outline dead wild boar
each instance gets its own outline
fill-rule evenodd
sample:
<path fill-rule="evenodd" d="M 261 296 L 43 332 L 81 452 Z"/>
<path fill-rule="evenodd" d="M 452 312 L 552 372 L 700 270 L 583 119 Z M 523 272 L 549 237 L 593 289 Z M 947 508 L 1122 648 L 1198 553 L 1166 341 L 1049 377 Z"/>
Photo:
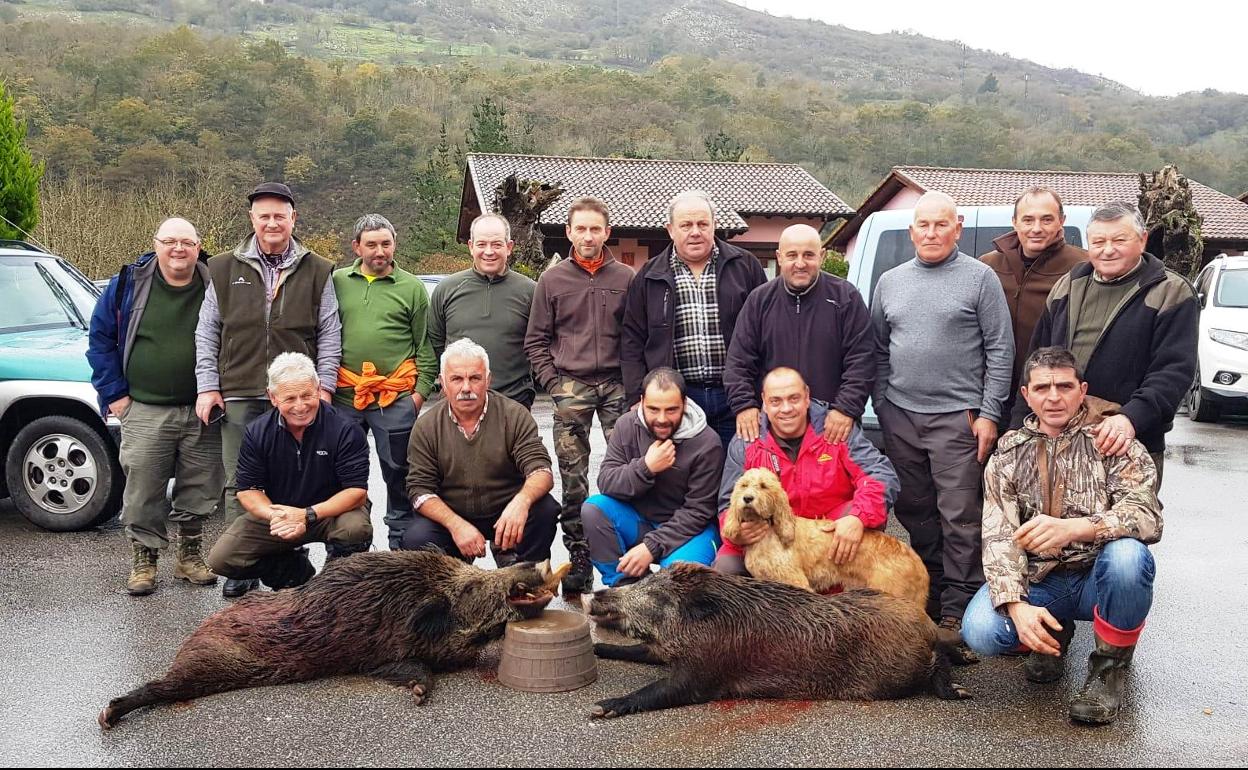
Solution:
<path fill-rule="evenodd" d="M 293 683 L 337 675 L 370 675 L 409 690 L 418 705 L 431 693 L 433 673 L 472 665 L 482 645 L 502 637 L 507 622 L 537 616 L 550 601 L 569 564 L 552 572 L 547 564 L 523 563 L 489 572 L 436 551 L 366 552 L 332 562 L 326 570 L 298 588 L 249 596 L 207 618 L 182 645 L 166 675 L 113 700 L 98 715 L 99 726 L 108 730 L 130 711 L 150 705 L 186 700 L 235 689 Z"/>
<path fill-rule="evenodd" d="M 627 696 L 600 701 L 591 716 L 606 718 L 717 700 L 743 698 L 877 700 L 898 698 L 926 690 L 948 700 L 971 697 L 965 689 L 950 680 L 951 645 L 938 639 L 936 626 L 916 603 L 864 588 L 826 597 L 780 583 L 718 573 L 696 564 L 683 564 L 656 573 L 629 587 L 596 592 L 589 613 L 600 627 L 616 629 L 643 642 L 636 645 L 595 644 L 598 657 L 668 665 L 669 675 Z"/>

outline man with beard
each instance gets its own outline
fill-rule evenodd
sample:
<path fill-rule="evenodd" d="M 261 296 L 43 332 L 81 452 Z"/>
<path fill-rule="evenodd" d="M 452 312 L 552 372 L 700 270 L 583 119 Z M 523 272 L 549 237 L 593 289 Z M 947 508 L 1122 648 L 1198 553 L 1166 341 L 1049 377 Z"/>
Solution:
<path fill-rule="evenodd" d="M 724 453 L 717 433 L 709 427 L 704 411 L 686 394 L 684 377 L 674 369 L 663 367 L 650 372 L 643 380 L 640 405 L 616 422 L 598 478 L 599 494 L 588 498 L 581 509 L 593 562 L 608 587 L 635 582 L 646 575 L 656 561 L 663 568 L 680 561 L 712 564 L 719 542 L 715 504 Z"/>
<path fill-rule="evenodd" d="M 588 197 L 575 201 L 570 208 L 565 232 L 573 247 L 569 258 L 543 273 L 537 283 L 524 344 L 539 384 L 550 394 L 553 404 L 554 447 L 563 483 L 561 525 L 572 568 L 563 581 L 564 595 L 592 590 L 593 572 L 580 514 L 588 489 L 591 428 L 596 411 L 604 437 L 608 437 L 626 407 L 619 357 L 619 329 L 625 294 L 634 275 L 631 269 L 617 261 L 605 245 L 611 234 L 608 209 L 602 201 Z"/>
<path fill-rule="evenodd" d="M 739 314 L 726 359 L 724 382 L 732 412 L 736 415 L 737 434 L 747 443 L 759 438 L 762 381 L 765 374 L 779 367 L 789 367 L 801 373 L 813 398 L 829 406 L 821 436 L 832 444 L 846 441 L 855 422 L 862 416 L 876 377 L 874 338 L 869 312 L 859 292 L 847 281 L 819 270 L 825 255 L 818 232 L 807 224 L 796 224 L 782 232 L 776 253 L 780 276 L 751 292 Z"/>
<path fill-rule="evenodd" d="M 391 549 L 398 548 L 404 531 L 414 517 L 406 492 L 407 461 L 406 452 L 411 429 L 437 378 L 437 362 L 426 332 L 429 299 L 421 279 L 395 265 L 396 233 L 390 222 L 379 214 L 366 214 L 357 221 L 351 246 L 357 257 L 353 265 L 334 271 L 333 280 L 342 319 L 342 357 L 334 403 L 357 420 L 366 431 L 371 429 L 387 491 L 386 521 Z"/>
<path fill-rule="evenodd" d="M 416 421 L 409 441 L 407 492 L 418 515 L 403 536 L 403 548 L 412 550 L 432 545 L 468 561 L 485 555 L 487 539 L 497 566 L 507 566 L 519 560 L 539 562 L 549 558 L 560 508 L 549 492 L 554 485 L 550 458 L 539 436 L 537 424 L 526 407 L 491 389 L 490 359 L 484 348 L 465 337 L 448 345 L 442 356 L 441 378 L 447 406 L 437 405 Z"/>

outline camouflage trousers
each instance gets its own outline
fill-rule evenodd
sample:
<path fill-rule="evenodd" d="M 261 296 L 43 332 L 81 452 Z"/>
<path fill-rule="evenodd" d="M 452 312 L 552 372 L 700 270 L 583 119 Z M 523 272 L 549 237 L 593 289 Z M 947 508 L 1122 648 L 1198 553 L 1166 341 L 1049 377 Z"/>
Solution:
<path fill-rule="evenodd" d="M 626 394 L 622 382 L 617 381 L 591 385 L 569 377 L 560 377 L 550 393 L 554 407 L 553 432 L 554 446 L 562 481 L 562 502 L 560 519 L 564 543 L 570 554 L 581 552 L 588 558 L 588 545 L 581 518 L 581 507 L 588 495 L 589 480 L 590 440 L 593 418 L 596 411 L 604 437 L 608 438 L 616 422 L 626 409 Z"/>

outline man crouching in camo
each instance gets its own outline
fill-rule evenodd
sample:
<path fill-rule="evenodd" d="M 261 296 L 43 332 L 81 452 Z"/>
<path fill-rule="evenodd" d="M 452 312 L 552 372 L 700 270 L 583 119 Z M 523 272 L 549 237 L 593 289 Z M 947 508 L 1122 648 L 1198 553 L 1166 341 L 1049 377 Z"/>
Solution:
<path fill-rule="evenodd" d="M 968 606 L 961 633 L 968 645 L 982 655 L 999 655 L 1015 649 L 1020 642 L 1032 651 L 1025 664 L 1025 676 L 1036 683 L 1059 679 L 1076 620 L 1091 620 L 1095 641 L 1085 684 L 1068 708 L 1073 721 L 1096 724 L 1112 722 L 1120 711 L 1127 669 L 1153 599 L 1154 561 L 1146 545 L 1160 540 L 1163 524 L 1155 491 L 1156 469 L 1144 445 L 1132 439 L 1124 456 L 1108 456 L 1096 450 L 1096 426 L 1118 406 L 1089 396 L 1073 355 L 1063 348 L 1049 347 L 1034 351 L 1023 366 L 1021 394 L 1035 414 L 1027 418 L 1022 429 L 1005 435 L 986 468 L 983 522 L 983 562 L 986 582 Z"/>

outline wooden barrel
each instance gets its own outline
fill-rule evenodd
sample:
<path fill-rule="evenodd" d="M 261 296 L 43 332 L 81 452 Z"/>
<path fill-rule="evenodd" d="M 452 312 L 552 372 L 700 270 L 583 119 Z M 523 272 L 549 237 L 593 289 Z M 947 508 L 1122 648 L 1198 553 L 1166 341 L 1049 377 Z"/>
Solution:
<path fill-rule="evenodd" d="M 498 676 L 499 681 L 514 689 L 531 692 L 560 692 L 574 690 L 596 681 L 597 669 L 587 616 L 578 613 L 558 610 L 547 610 L 537 618 L 509 623 L 506 628 Z"/>

